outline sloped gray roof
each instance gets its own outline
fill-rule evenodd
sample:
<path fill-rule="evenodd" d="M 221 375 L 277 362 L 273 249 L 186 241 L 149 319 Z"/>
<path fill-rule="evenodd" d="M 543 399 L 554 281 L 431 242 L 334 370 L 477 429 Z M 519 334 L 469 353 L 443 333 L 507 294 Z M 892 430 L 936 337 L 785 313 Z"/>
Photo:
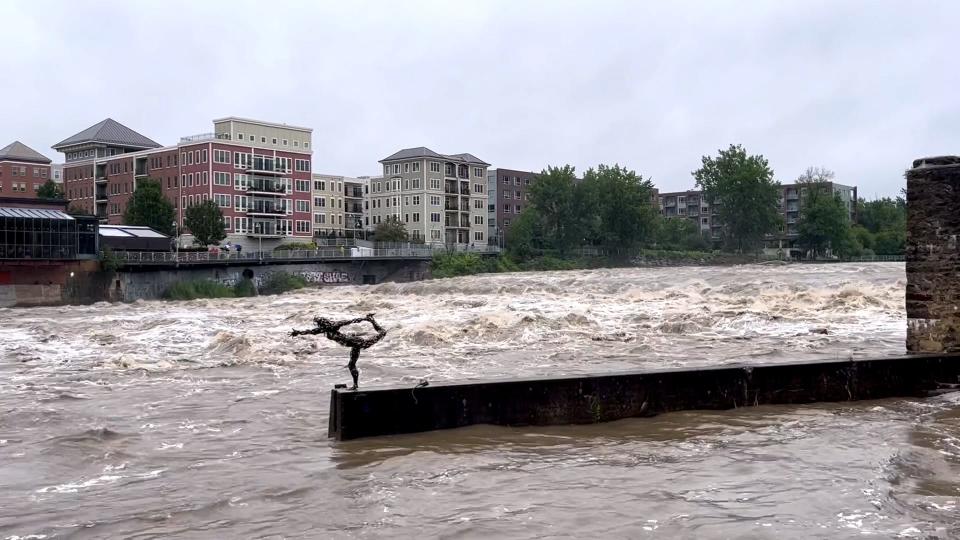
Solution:
<path fill-rule="evenodd" d="M 9 160 L 29 162 L 33 163 L 50 164 L 51 160 L 38 152 L 18 141 L 13 142 L 0 150 L 0 160 Z"/>
<path fill-rule="evenodd" d="M 108 118 L 52 146 L 55 150 L 84 143 L 96 142 L 125 147 L 144 149 L 159 148 L 161 145 L 112 119 Z"/>
<path fill-rule="evenodd" d="M 438 153 L 426 147 L 420 147 L 403 149 L 379 161 L 384 162 L 407 159 L 428 158 L 443 159 L 452 161 L 465 162 L 471 164 L 490 165 L 469 153 L 448 155 Z"/>

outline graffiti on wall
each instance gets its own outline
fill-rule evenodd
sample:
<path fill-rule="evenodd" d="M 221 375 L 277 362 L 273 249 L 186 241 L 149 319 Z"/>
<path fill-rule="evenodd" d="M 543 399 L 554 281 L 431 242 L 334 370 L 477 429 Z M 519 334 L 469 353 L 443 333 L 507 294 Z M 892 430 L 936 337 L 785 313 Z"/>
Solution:
<path fill-rule="evenodd" d="M 308 283 L 315 284 L 342 284 L 351 282 L 350 275 L 346 272 L 310 271 L 302 272 L 291 272 L 292 275 L 296 275 L 305 279 Z M 227 286 L 233 286 L 243 280 L 245 271 L 221 276 L 216 281 Z M 273 273 L 268 271 L 255 274 L 251 278 L 255 286 L 260 289 Z"/>

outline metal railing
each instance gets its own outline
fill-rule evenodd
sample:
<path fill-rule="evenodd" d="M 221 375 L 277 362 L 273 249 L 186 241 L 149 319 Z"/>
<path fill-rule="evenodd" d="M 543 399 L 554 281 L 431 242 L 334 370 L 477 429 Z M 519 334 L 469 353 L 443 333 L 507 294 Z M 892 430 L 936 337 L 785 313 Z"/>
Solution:
<path fill-rule="evenodd" d="M 298 260 L 315 261 L 329 259 L 353 259 L 416 258 L 427 259 L 438 253 L 453 252 L 497 253 L 501 250 L 498 246 L 478 245 L 452 245 L 434 244 L 430 245 L 408 244 L 401 244 L 394 247 L 383 247 L 329 246 L 308 250 L 240 251 L 224 251 L 156 252 L 116 251 L 109 255 L 101 253 L 101 258 L 111 257 L 121 263 L 136 264 L 201 264 L 214 262 L 245 261 L 255 262 L 264 261 L 281 261 Z"/>

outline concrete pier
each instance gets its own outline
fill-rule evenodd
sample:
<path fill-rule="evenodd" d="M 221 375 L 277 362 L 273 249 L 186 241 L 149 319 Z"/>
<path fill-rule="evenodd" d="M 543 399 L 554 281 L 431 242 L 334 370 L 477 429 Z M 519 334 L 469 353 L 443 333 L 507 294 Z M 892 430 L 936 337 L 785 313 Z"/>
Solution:
<path fill-rule="evenodd" d="M 936 355 L 919 355 L 884 359 L 826 362 L 807 362 L 658 370 L 535 379 L 519 379 L 441 383 L 419 388 L 413 386 L 366 388 L 355 391 L 334 389 L 331 394 L 329 436 L 338 440 L 445 429 L 481 424 L 509 426 L 534 426 L 598 423 L 633 417 L 651 416 L 662 412 L 702 409 L 718 410 L 766 404 L 799 404 L 817 402 L 835 402 L 893 397 L 924 397 L 937 390 L 956 386 L 960 381 L 960 356 Z"/>
<path fill-rule="evenodd" d="M 906 303 L 908 321 L 907 338 L 907 351 L 923 353 L 960 352 L 960 248 L 957 243 L 960 232 L 960 156 L 941 156 L 914 160 L 912 169 L 907 172 L 907 209 L 906 272 L 907 276 Z"/>

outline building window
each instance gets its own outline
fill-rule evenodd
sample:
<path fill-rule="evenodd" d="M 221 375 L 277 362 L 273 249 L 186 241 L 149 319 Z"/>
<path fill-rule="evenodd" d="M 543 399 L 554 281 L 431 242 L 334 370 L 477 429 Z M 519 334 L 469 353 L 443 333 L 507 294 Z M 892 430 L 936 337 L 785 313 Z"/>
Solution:
<path fill-rule="evenodd" d="M 273 145 L 277 145 L 278 143 L 278 139 L 276 138 L 272 138 L 272 143 Z"/>
<path fill-rule="evenodd" d="M 306 220 L 296 220 L 296 232 L 301 233 L 310 233 L 311 229 L 310 222 Z"/>
<path fill-rule="evenodd" d="M 479 231 L 475 231 L 474 234 L 474 240 L 477 241 L 483 241 L 484 237 L 484 233 Z"/>
<path fill-rule="evenodd" d="M 474 224 L 477 225 L 483 225 L 483 219 L 484 219 L 482 215 L 475 215 L 474 218 Z"/>
<path fill-rule="evenodd" d="M 297 212 L 309 212 L 310 210 L 309 205 L 310 201 L 306 200 L 302 200 L 298 199 L 295 203 Z"/>
<path fill-rule="evenodd" d="M 222 194 L 218 193 L 214 195 L 214 199 L 218 206 L 222 208 L 230 208 L 231 196 L 228 194 Z"/>
<path fill-rule="evenodd" d="M 288 140 L 283 138 L 282 143 L 283 146 L 287 146 L 288 144 Z"/>
<path fill-rule="evenodd" d="M 436 223 L 440 223 L 441 221 L 440 217 L 441 217 L 440 213 L 431 213 L 431 222 Z"/>
<path fill-rule="evenodd" d="M 509 219 L 504 219 L 504 227 L 509 227 L 511 223 L 511 220 Z"/>
<path fill-rule="evenodd" d="M 519 191 L 515 191 L 515 196 L 513 197 L 517 200 L 520 200 L 521 198 L 521 192 Z"/>
<path fill-rule="evenodd" d="M 475 184 L 474 185 L 474 193 L 480 194 L 484 193 L 484 185 L 481 183 L 477 183 Z"/>
<path fill-rule="evenodd" d="M 474 170 L 474 176 L 477 177 L 482 177 L 484 176 L 483 172 L 483 168 L 475 167 Z"/>
<path fill-rule="evenodd" d="M 475 199 L 474 202 L 474 208 L 477 209 L 482 209 L 484 205 L 484 201 L 481 199 Z"/>
<path fill-rule="evenodd" d="M 237 139 L 242 141 L 244 138 L 244 134 L 242 133 L 238 133 L 237 136 L 239 138 Z"/>
<path fill-rule="evenodd" d="M 253 135 L 248 135 L 250 143 L 255 141 L 255 136 Z"/>
<path fill-rule="evenodd" d="M 202 163 L 207 163 L 208 159 L 208 153 L 206 149 L 203 149 L 201 154 L 202 158 Z"/>
<path fill-rule="evenodd" d="M 293 146 L 295 147 L 299 147 L 299 141 L 295 140 L 293 142 Z"/>
<path fill-rule="evenodd" d="M 317 224 L 325 224 L 326 222 L 326 215 L 322 213 L 315 213 L 314 216 L 314 223 Z"/>
<path fill-rule="evenodd" d="M 310 192 L 310 180 L 295 179 L 295 191 L 302 192 Z"/>
<path fill-rule="evenodd" d="M 437 196 L 430 196 L 431 206 L 440 206 L 441 204 L 441 197 Z"/>
<path fill-rule="evenodd" d="M 187 186 L 189 187 L 193 187 L 194 184 L 193 173 L 189 173 L 187 176 L 188 180 L 187 181 Z"/>
<path fill-rule="evenodd" d="M 230 186 L 230 173 L 224 172 L 214 171 L 214 185 L 225 186 Z"/>
<path fill-rule="evenodd" d="M 314 206 L 317 207 L 326 207 L 326 199 L 323 197 L 314 197 Z"/>
<path fill-rule="evenodd" d="M 438 173 L 441 171 L 440 164 L 441 163 L 435 162 L 431 162 L 430 165 L 430 172 L 434 172 Z"/>
<path fill-rule="evenodd" d="M 266 142 L 266 138 L 265 136 L 261 136 L 261 140 L 260 142 L 265 144 Z"/>
<path fill-rule="evenodd" d="M 202 174 L 202 185 L 208 185 L 208 173 L 207 171 L 203 171 Z"/>
<path fill-rule="evenodd" d="M 441 180 L 436 178 L 432 178 L 430 179 L 431 185 L 431 189 L 436 190 L 440 190 L 441 188 Z"/>
<path fill-rule="evenodd" d="M 413 222 L 416 223 L 420 222 L 420 213 L 416 212 L 414 213 L 413 214 Z"/>

